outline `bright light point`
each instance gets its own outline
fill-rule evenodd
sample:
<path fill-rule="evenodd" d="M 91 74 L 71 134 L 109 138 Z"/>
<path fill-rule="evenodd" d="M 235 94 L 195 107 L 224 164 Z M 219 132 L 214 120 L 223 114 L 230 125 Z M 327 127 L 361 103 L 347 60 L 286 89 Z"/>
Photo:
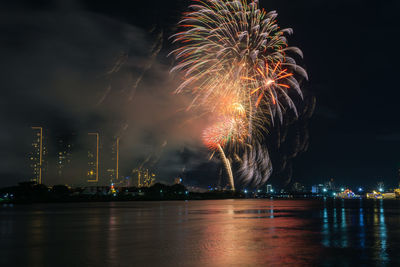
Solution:
<path fill-rule="evenodd" d="M 245 189 L 244 192 L 246 195 L 248 191 Z"/>
<path fill-rule="evenodd" d="M 336 193 L 334 191 L 333 196 L 336 196 Z"/>
<path fill-rule="evenodd" d="M 231 107 L 231 109 L 239 115 L 244 115 L 245 113 L 245 109 L 242 104 L 238 103 L 233 103 Z"/>
<path fill-rule="evenodd" d="M 382 192 L 383 190 L 383 188 L 379 188 L 379 192 Z"/>
<path fill-rule="evenodd" d="M 323 192 L 327 192 L 327 189 L 325 188 L 323 188 Z"/>
<path fill-rule="evenodd" d="M 342 193 L 344 190 L 344 188 L 341 188 Z"/>
<path fill-rule="evenodd" d="M 269 191 L 274 192 L 274 190 L 272 189 Z"/>
<path fill-rule="evenodd" d="M 363 191 L 361 187 L 357 190 L 361 192 L 362 191 Z"/>
<path fill-rule="evenodd" d="M 266 84 L 268 86 L 273 83 L 275 82 L 275 81 L 271 79 L 267 79 Z"/>

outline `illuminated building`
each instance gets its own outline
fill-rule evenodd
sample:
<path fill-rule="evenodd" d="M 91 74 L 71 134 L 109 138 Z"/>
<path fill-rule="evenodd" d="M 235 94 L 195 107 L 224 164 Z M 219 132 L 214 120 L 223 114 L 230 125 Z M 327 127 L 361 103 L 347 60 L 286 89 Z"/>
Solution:
<path fill-rule="evenodd" d="M 56 162 L 57 176 L 61 179 L 65 180 L 67 178 L 66 175 L 66 171 L 70 169 L 71 165 L 72 155 L 72 149 L 73 145 L 71 143 L 67 142 L 65 138 L 63 138 L 59 137 L 58 139 L 57 137 L 57 155 Z"/>
<path fill-rule="evenodd" d="M 267 184 L 266 187 L 266 192 L 269 193 L 273 193 L 273 189 L 271 184 Z"/>
<path fill-rule="evenodd" d="M 43 127 L 32 127 L 33 133 L 32 150 L 29 156 L 30 166 L 32 170 L 32 175 L 30 180 L 39 184 L 43 183 L 43 178 L 46 168 L 46 163 L 45 159 L 47 155 L 47 151 L 44 140 L 43 131 Z"/>
<path fill-rule="evenodd" d="M 313 185 L 311 191 L 313 193 L 318 193 L 316 194 L 324 192 L 324 186 L 323 184 L 319 184 L 317 185 Z"/>
<path fill-rule="evenodd" d="M 366 197 L 369 199 L 382 199 L 383 197 L 381 193 L 379 192 L 374 191 L 371 193 L 366 193 Z"/>
<path fill-rule="evenodd" d="M 353 192 L 349 189 L 345 189 L 344 191 L 337 194 L 337 197 L 340 198 L 349 199 L 357 197 L 360 197 L 356 195 L 355 196 L 354 192 Z"/>
<path fill-rule="evenodd" d="M 89 133 L 88 135 L 94 137 L 89 141 L 90 143 L 88 153 L 88 166 L 87 176 L 88 182 L 98 182 L 99 178 L 99 134 L 97 133 Z"/>
<path fill-rule="evenodd" d="M 118 137 L 117 137 L 115 142 L 112 144 L 111 149 L 111 161 L 112 167 L 107 169 L 108 178 L 109 178 L 111 182 L 118 182 L 119 178 L 119 142 L 120 138 Z"/>

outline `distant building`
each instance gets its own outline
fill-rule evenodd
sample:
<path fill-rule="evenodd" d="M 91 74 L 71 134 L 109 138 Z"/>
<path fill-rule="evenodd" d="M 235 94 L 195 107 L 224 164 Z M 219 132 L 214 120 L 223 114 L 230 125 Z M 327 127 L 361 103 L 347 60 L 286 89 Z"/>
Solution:
<path fill-rule="evenodd" d="M 36 183 L 40 184 L 43 182 L 43 178 L 46 171 L 47 161 L 47 148 L 45 142 L 44 133 L 42 127 L 32 127 L 33 133 L 33 139 L 31 145 L 31 151 L 29 154 L 30 168 L 31 166 L 32 174 L 30 180 Z"/>
<path fill-rule="evenodd" d="M 300 184 L 302 183 L 296 182 L 295 182 L 292 187 L 292 190 L 295 192 L 305 192 L 305 189 L 304 185 Z"/>
<path fill-rule="evenodd" d="M 99 134 L 97 133 L 90 133 L 88 134 L 91 138 L 90 137 L 88 141 L 89 143 L 88 148 L 88 152 L 87 156 L 88 160 L 87 171 L 87 181 L 90 182 L 98 182 L 99 174 Z"/>
<path fill-rule="evenodd" d="M 111 156 L 109 165 L 110 167 L 106 170 L 107 172 L 107 176 L 110 182 L 114 182 L 118 183 L 119 177 L 119 137 L 117 137 L 111 146 Z"/>
<path fill-rule="evenodd" d="M 381 193 L 381 192 L 374 191 L 371 193 L 366 193 L 366 198 L 371 199 L 382 199 L 383 197 Z"/>
<path fill-rule="evenodd" d="M 320 194 L 318 193 L 323 193 L 324 185 L 322 184 L 316 184 L 318 185 L 313 185 L 311 191 L 313 193 Z"/>
<path fill-rule="evenodd" d="M 353 192 L 349 189 L 348 189 L 344 190 L 344 191 L 337 194 L 337 197 L 340 198 L 349 199 L 357 197 L 360 197 L 356 195 L 355 196 L 354 192 Z"/>
<path fill-rule="evenodd" d="M 72 152 L 73 144 L 70 142 L 64 137 L 58 137 L 57 140 L 57 150 L 56 165 L 57 175 L 60 179 L 65 180 L 67 175 L 67 171 L 70 171 L 71 167 L 72 157 Z"/>

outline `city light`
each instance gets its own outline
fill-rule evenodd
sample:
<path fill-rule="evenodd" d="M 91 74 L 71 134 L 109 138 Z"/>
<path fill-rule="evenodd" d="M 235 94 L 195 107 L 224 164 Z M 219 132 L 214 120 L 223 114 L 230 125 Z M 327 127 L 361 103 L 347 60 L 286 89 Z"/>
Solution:
<path fill-rule="evenodd" d="M 361 192 L 364 190 L 360 187 L 359 189 L 358 187 L 358 191 Z"/>
<path fill-rule="evenodd" d="M 341 188 L 341 190 L 343 193 L 345 189 L 343 188 Z"/>
<path fill-rule="evenodd" d="M 325 188 L 323 188 L 323 192 L 327 192 L 327 189 Z"/>

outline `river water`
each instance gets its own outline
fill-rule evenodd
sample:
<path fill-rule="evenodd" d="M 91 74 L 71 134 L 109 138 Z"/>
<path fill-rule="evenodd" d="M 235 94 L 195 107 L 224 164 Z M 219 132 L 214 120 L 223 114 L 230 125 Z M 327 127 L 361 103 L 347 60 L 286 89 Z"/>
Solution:
<path fill-rule="evenodd" d="M 4 205 L 0 207 L 0 266 L 285 266 L 304 266 L 317 265 L 321 266 L 388 265 L 400 265 L 400 201 L 365 200 L 248 200 L 235 200 L 183 201 L 147 202 L 119 202 L 17 205 Z"/>

